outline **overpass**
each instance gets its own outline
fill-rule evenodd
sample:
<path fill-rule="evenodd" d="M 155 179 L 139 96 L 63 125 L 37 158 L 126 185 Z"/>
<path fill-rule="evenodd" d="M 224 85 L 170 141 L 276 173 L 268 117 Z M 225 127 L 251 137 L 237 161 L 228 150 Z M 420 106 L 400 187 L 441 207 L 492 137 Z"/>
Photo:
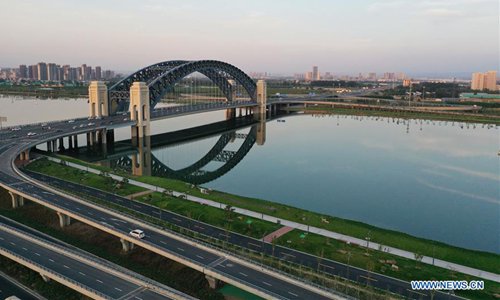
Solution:
<path fill-rule="evenodd" d="M 61 227 L 68 225 L 71 219 L 75 219 L 115 236 L 121 240 L 124 250 L 129 250 L 136 245 L 142 247 L 204 273 L 211 286 L 215 287 L 219 279 L 262 297 L 272 299 L 339 299 L 343 297 L 327 289 L 288 275 L 276 270 L 202 243 L 145 222 L 69 195 L 49 187 L 24 174 L 18 169 L 18 165 L 29 161 L 31 148 L 47 143 L 47 150 L 52 151 L 78 147 L 78 135 L 86 135 L 88 147 L 105 147 L 114 140 L 113 129 L 131 126 L 132 141 L 141 144 L 149 139 L 149 121 L 216 110 L 226 110 L 228 118 L 233 118 L 236 114 L 236 109 L 245 109 L 245 114 L 253 115 L 259 123 L 265 123 L 266 111 L 266 100 L 265 83 L 254 84 L 248 76 L 236 68 L 224 63 L 212 61 L 199 61 L 201 62 L 167 63 L 138 71 L 111 88 L 108 94 L 107 88 L 100 83 L 92 83 L 89 89 L 90 120 L 85 118 L 11 127 L 0 131 L 0 185 L 11 193 L 13 207 L 23 206 L 25 200 L 29 200 L 57 211 Z M 226 95 L 226 101 L 150 110 L 150 105 L 154 106 L 171 87 L 175 83 L 194 71 L 202 72 L 212 79 Z M 242 85 L 249 94 L 249 100 L 243 101 L 234 100 L 234 95 L 228 76 Z M 129 235 L 129 230 L 140 227 L 147 233 L 147 239 L 139 240 Z M 128 98 L 128 113 L 124 113 L 119 109 L 125 106 Z M 2 227 L 2 233 L 13 234 L 6 227 Z M 11 249 L 11 253 L 19 254 L 19 249 Z M 123 87 L 130 88 L 129 95 Z M 140 77 L 144 82 L 136 82 Z"/>

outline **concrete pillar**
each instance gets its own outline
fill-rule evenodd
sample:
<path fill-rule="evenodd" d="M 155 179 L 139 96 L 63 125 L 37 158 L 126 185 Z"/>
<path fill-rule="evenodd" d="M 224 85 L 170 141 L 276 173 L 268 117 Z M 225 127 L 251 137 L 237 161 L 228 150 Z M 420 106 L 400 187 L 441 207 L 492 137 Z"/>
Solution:
<path fill-rule="evenodd" d="M 59 138 L 59 146 L 58 150 L 60 151 L 64 151 L 65 149 L 64 145 L 64 141 L 63 138 Z"/>
<path fill-rule="evenodd" d="M 52 152 L 52 145 L 50 141 L 48 141 L 47 144 L 47 152 Z"/>
<path fill-rule="evenodd" d="M 231 109 L 226 109 L 226 120 L 234 119 L 236 116 L 236 109 L 234 108 L 229 108 Z"/>
<path fill-rule="evenodd" d="M 149 89 L 145 82 L 134 82 L 130 89 L 130 106 L 129 110 L 130 114 L 130 119 L 136 122 L 136 125 L 132 126 L 131 133 L 132 140 L 136 139 L 140 139 L 150 135 L 150 112 L 149 93 Z"/>
<path fill-rule="evenodd" d="M 69 136 L 68 139 L 68 147 L 71 151 L 73 148 L 73 141 L 72 136 Z"/>
<path fill-rule="evenodd" d="M 121 237 L 120 241 L 122 245 L 122 249 L 124 252 L 128 252 L 134 249 L 134 245 L 133 243 L 126 240 L 122 238 Z"/>
<path fill-rule="evenodd" d="M 47 283 L 50 282 L 50 278 L 43 274 L 40 274 L 42 278 L 44 281 L 45 282 Z"/>
<path fill-rule="evenodd" d="M 57 212 L 58 218 L 59 216 L 60 227 L 63 228 L 69 225 L 71 220 L 69 216 L 64 214 L 60 212 Z"/>
<path fill-rule="evenodd" d="M 205 275 L 205 277 L 207 280 L 211 289 L 216 289 L 218 286 L 219 280 L 208 275 Z"/>
<path fill-rule="evenodd" d="M 52 146 L 53 152 L 57 152 L 58 151 L 57 144 L 57 140 L 52 140 Z"/>
<path fill-rule="evenodd" d="M 24 206 L 24 199 L 23 197 L 19 195 L 14 193 L 14 192 L 9 191 L 10 196 L 11 194 L 12 203 L 12 207 L 15 208 L 21 207 Z"/>
<path fill-rule="evenodd" d="M 89 86 L 89 103 L 90 107 L 89 114 L 90 117 L 100 117 L 109 115 L 109 107 L 107 87 L 102 81 L 92 81 Z"/>
<path fill-rule="evenodd" d="M 78 149 L 78 135 L 74 135 L 73 138 L 73 144 L 75 149 Z"/>
<path fill-rule="evenodd" d="M 257 85 L 257 106 L 255 107 L 254 114 L 254 118 L 257 120 L 264 118 L 265 120 L 266 115 L 267 93 L 267 85 L 265 81 L 263 80 L 258 80 Z"/>

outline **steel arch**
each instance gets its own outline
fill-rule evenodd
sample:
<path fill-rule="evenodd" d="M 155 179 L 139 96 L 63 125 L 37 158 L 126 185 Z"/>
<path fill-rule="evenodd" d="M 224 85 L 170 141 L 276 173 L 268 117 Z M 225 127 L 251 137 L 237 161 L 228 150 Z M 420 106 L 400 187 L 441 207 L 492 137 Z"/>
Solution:
<path fill-rule="evenodd" d="M 190 74 L 195 72 L 199 72 L 206 76 L 217 85 L 229 101 L 232 101 L 232 86 L 228 80 L 232 79 L 243 86 L 252 100 L 256 100 L 256 84 L 250 77 L 241 70 L 234 66 L 224 62 L 212 60 L 189 61 L 181 60 L 175 60 L 173 61 L 166 61 L 148 66 L 128 76 L 109 88 L 109 101 L 115 104 L 110 105 L 110 111 L 114 112 L 126 109 L 125 102 L 129 101 L 129 91 L 132 84 L 136 81 L 146 82 L 150 90 L 150 102 L 152 109 L 159 102 L 164 95 L 172 89 L 175 84 Z"/>

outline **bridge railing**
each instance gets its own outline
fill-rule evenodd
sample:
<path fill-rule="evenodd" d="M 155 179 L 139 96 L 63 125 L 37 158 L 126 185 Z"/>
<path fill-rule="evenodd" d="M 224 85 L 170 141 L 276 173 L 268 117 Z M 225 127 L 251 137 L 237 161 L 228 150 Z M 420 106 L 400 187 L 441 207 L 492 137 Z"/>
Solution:
<path fill-rule="evenodd" d="M 17 125 L 4 126 L 0 131 L 0 132 L 4 130 L 10 130 L 14 128 L 19 128 L 24 129 L 22 128 L 31 127 L 42 126 L 42 124 L 52 125 L 55 124 L 61 123 L 65 123 L 72 120 L 79 121 L 88 119 L 86 117 L 82 117 L 80 118 L 71 118 L 54 121 L 40 122 L 32 123 Z"/>

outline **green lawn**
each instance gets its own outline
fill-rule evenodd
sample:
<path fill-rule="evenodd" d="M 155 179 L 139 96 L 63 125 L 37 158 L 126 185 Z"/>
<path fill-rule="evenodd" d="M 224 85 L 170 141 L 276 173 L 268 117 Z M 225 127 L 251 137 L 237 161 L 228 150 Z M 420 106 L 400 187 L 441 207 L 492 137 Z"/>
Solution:
<path fill-rule="evenodd" d="M 415 280 L 483 280 L 478 278 L 442 268 L 420 263 L 416 261 L 399 257 L 379 251 L 369 250 L 368 253 L 364 245 L 355 245 L 349 244 L 319 235 L 305 232 L 298 230 L 293 230 L 276 240 L 276 245 L 281 245 L 347 264 L 408 281 Z M 492 299 L 494 294 L 500 293 L 500 284 L 492 281 L 485 281 L 485 290 L 481 291 L 465 291 L 457 292 L 458 295 L 475 299 Z M 394 260 L 398 270 L 391 269 L 392 263 L 387 263 L 387 260 Z"/>

